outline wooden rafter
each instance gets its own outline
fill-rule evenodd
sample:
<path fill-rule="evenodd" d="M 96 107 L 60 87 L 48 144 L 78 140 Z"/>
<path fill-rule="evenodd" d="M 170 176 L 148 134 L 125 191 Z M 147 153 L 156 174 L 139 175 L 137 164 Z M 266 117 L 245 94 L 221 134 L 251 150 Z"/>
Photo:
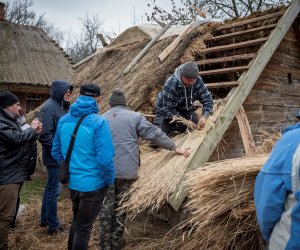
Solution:
<path fill-rule="evenodd" d="M 208 89 L 220 88 L 224 87 L 222 88 L 230 88 L 235 87 L 239 85 L 238 81 L 231 81 L 229 82 L 223 82 L 213 83 L 209 83 L 205 84 Z"/>
<path fill-rule="evenodd" d="M 270 24 L 272 25 L 268 25 L 255 28 L 245 30 L 231 33 L 226 34 L 212 37 L 210 38 L 205 39 L 204 42 L 209 42 L 216 41 L 229 38 L 232 37 L 241 36 L 239 35 L 244 35 L 252 33 L 259 31 L 261 31 L 275 28 L 276 26 L 276 24 Z"/>
<path fill-rule="evenodd" d="M 271 33 L 269 39 L 264 46 L 260 48 L 258 55 L 253 61 L 251 68 L 246 72 L 244 72 L 240 78 L 240 85 L 230 91 L 228 100 L 223 110 L 215 122 L 215 126 L 210 129 L 197 150 L 187 169 L 190 170 L 201 167 L 208 160 L 226 131 L 238 111 L 254 85 L 275 51 L 288 30 L 299 13 L 300 11 L 300 0 L 294 0 L 279 21 L 277 26 Z M 185 181 L 185 175 L 178 184 L 176 190 L 173 195 L 171 195 L 168 201 L 175 210 L 178 210 L 187 195 L 187 191 Z"/>
<path fill-rule="evenodd" d="M 244 41 L 246 42 L 235 43 L 227 45 L 218 46 L 205 49 L 200 51 L 200 53 L 207 53 L 223 51 L 232 49 L 241 48 L 254 45 L 260 44 L 266 42 L 268 39 L 268 37 L 264 37 L 266 38 L 261 38 L 252 40 Z"/>
<path fill-rule="evenodd" d="M 256 22 L 265 20 L 282 16 L 285 12 L 286 11 L 280 11 L 282 12 L 278 12 L 267 15 L 262 16 L 245 20 L 243 21 L 230 24 L 226 25 L 223 25 L 217 28 L 216 27 L 216 31 L 220 30 L 229 29 L 245 25 Z"/>
<path fill-rule="evenodd" d="M 199 65 L 205 65 L 218 63 L 222 63 L 232 61 L 240 60 L 251 59 L 257 56 L 257 53 L 251 53 L 249 54 L 244 54 L 231 56 L 215 58 L 211 59 L 207 59 L 196 61 L 195 62 Z"/>
<path fill-rule="evenodd" d="M 219 69 L 210 70 L 206 71 L 201 71 L 200 74 L 202 76 L 212 75 L 221 74 L 229 73 L 234 72 L 242 72 L 248 70 L 250 66 L 241 66 L 239 67 L 231 67 Z"/>

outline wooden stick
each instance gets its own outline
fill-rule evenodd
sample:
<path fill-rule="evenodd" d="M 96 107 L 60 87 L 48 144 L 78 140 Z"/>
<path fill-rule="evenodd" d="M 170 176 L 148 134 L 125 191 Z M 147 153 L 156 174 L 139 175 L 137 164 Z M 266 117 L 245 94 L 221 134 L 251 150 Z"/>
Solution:
<path fill-rule="evenodd" d="M 128 74 L 135 64 L 139 63 L 138 62 L 146 53 L 156 42 L 169 28 L 171 25 L 173 21 L 171 21 L 153 38 L 147 45 L 134 59 L 129 65 L 123 72 L 125 75 Z"/>
<path fill-rule="evenodd" d="M 178 36 L 177 36 L 175 40 L 161 53 L 158 57 L 161 62 L 177 47 L 183 37 L 184 36 L 192 30 L 195 28 L 193 26 L 194 22 L 193 22 Z"/>

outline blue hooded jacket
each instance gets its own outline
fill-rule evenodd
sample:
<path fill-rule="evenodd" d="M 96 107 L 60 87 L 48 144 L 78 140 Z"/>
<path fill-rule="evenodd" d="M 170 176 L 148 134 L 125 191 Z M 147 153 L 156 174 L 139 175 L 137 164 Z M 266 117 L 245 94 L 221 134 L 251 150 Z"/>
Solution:
<path fill-rule="evenodd" d="M 107 121 L 98 114 L 98 108 L 96 102 L 93 98 L 86 96 L 79 96 L 74 104 L 70 107 L 70 113 L 62 117 L 59 121 L 56 133 L 53 141 L 52 156 L 59 163 L 66 158 L 71 136 L 78 121 L 82 116 L 87 115 L 81 124 L 78 130 L 75 141 L 70 161 L 70 174 L 69 187 L 70 189 L 82 192 L 88 192 L 97 190 L 105 186 L 113 185 L 115 176 L 113 162 L 114 154 L 114 150 L 111 133 Z"/>
<path fill-rule="evenodd" d="M 300 243 L 299 239 L 300 231 L 300 178 L 299 174 L 300 162 L 300 122 L 287 128 L 282 137 L 276 144 L 273 149 L 269 158 L 262 168 L 256 179 L 254 194 L 257 218 L 264 240 L 269 243 L 269 249 L 300 249 Z"/>
<path fill-rule="evenodd" d="M 55 160 L 51 156 L 52 143 L 55 133 L 57 125 L 59 119 L 68 112 L 70 103 L 64 101 L 64 94 L 70 89 L 72 92 L 73 86 L 69 82 L 62 80 L 57 80 L 52 83 L 50 90 L 50 97 L 43 105 L 41 109 L 43 129 L 39 137 L 39 140 L 42 145 L 43 164 L 48 167 L 55 166 L 59 166 Z"/>

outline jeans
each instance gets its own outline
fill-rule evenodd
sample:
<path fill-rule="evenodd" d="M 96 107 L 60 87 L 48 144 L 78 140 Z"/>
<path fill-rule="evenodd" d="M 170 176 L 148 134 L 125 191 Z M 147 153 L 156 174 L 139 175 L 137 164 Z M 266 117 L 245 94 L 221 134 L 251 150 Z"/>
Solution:
<path fill-rule="evenodd" d="M 60 223 L 57 214 L 57 203 L 58 199 L 61 189 L 61 185 L 59 179 L 59 172 L 60 168 L 58 165 L 57 167 L 51 166 L 52 167 L 47 167 L 48 177 L 43 196 L 43 199 L 41 211 L 41 223 L 44 224 L 48 224 L 48 230 L 53 230 L 57 229 L 60 225 Z"/>
<path fill-rule="evenodd" d="M 70 197 L 72 201 L 73 207 L 73 218 L 69 233 L 68 248 L 70 250 L 84 250 L 88 248 L 88 244 L 93 224 L 101 208 L 104 197 L 107 191 L 107 187 L 104 187 L 98 190 L 90 192 L 81 192 L 70 189 Z"/>
<path fill-rule="evenodd" d="M 168 135 L 176 134 L 179 133 L 183 133 L 187 130 L 187 126 L 184 124 L 178 122 L 168 123 L 172 120 L 171 118 L 167 118 L 158 114 L 157 114 L 155 118 L 154 119 L 153 124 L 159 127 L 164 132 Z M 181 116 L 188 120 L 192 121 L 193 123 L 198 124 L 199 119 L 197 114 L 193 111 L 181 111 L 177 110 Z"/>

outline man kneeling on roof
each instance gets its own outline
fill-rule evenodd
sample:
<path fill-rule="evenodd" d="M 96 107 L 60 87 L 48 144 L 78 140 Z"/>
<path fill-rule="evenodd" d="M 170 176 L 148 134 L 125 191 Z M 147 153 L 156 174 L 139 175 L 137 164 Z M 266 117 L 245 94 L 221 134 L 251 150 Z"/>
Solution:
<path fill-rule="evenodd" d="M 170 122 L 174 116 L 181 116 L 190 121 L 190 127 L 196 128 L 198 124 L 202 127 L 204 127 L 208 116 L 212 113 L 213 107 L 213 98 L 199 75 L 198 65 L 192 60 L 181 65 L 176 69 L 174 74 L 169 77 L 166 81 L 163 90 L 158 94 L 155 111 L 157 113 L 153 123 L 162 129 L 166 134 L 177 133 L 181 133 L 186 132 L 187 126 L 181 123 L 177 122 L 170 123 Z M 202 105 L 202 117 L 199 119 L 198 115 L 194 111 L 196 109 L 193 104 L 197 99 Z"/>
<path fill-rule="evenodd" d="M 180 148 L 160 129 L 156 126 L 150 123 L 141 113 L 132 111 L 127 108 L 126 100 L 124 92 L 120 88 L 113 91 L 109 101 L 111 109 L 106 112 L 102 115 L 108 122 L 112 135 L 113 143 L 115 150 L 114 164 L 116 179 L 115 186 L 109 189 L 104 200 L 100 216 L 100 245 L 101 249 L 120 249 L 124 244 L 122 238 L 126 216 L 126 213 L 117 214 L 117 208 L 121 206 L 119 194 L 128 190 L 133 182 L 137 179 L 138 168 L 140 164 L 139 145 L 139 137 L 148 140 L 165 149 L 173 151 L 186 157 L 190 155 L 190 148 Z"/>

